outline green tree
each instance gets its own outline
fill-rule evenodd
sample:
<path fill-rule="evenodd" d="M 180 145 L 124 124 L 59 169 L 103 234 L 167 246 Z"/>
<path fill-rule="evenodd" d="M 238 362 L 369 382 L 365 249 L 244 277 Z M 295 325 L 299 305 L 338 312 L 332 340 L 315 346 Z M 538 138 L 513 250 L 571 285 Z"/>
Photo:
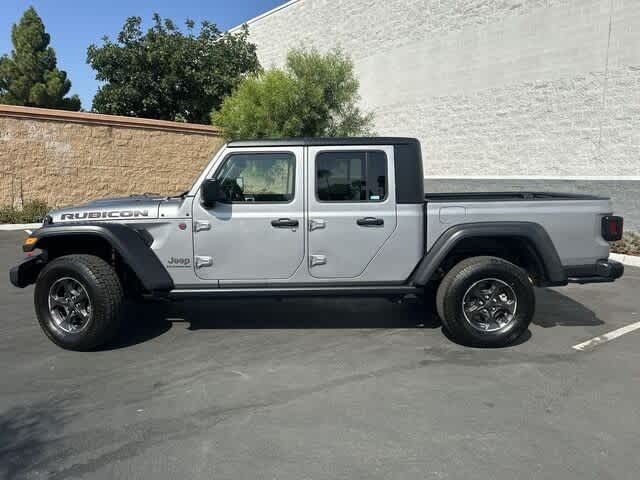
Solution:
<path fill-rule="evenodd" d="M 65 71 L 57 69 L 57 62 L 55 52 L 49 45 L 50 41 L 50 35 L 46 33 L 43 21 L 32 6 L 25 11 L 19 23 L 13 25 L 11 35 L 13 46 L 11 57 L 4 55 L 0 58 L 0 103 L 16 105 L 39 107 L 79 111 L 81 105 L 79 97 L 75 95 L 71 97 L 65 97 L 71 88 L 71 83 L 68 79 Z"/>
<path fill-rule="evenodd" d="M 194 21 L 186 20 L 187 33 L 181 32 L 172 21 L 154 13 L 152 26 L 144 34 L 141 28 L 141 17 L 128 17 L 115 43 L 105 36 L 102 46 L 91 45 L 88 49 L 87 61 L 96 72 L 96 78 L 105 83 L 99 89 L 93 100 L 93 110 L 97 112 L 158 119 L 184 121 L 209 124 L 211 109 L 219 107 L 224 96 L 229 94 L 245 74 L 256 72 L 259 67 L 254 45 L 247 41 L 248 32 L 245 27 L 238 34 L 221 33 L 213 23 L 202 22 L 198 32 L 194 32 Z"/>
<path fill-rule="evenodd" d="M 233 93 L 225 99 L 220 109 L 212 114 L 213 124 L 221 127 L 229 138 L 251 138 L 307 136 L 351 136 L 371 133 L 372 115 L 361 111 L 357 104 L 359 83 L 354 73 L 353 63 L 338 50 L 323 54 L 315 50 L 293 49 L 287 56 L 285 69 L 270 69 L 245 78 Z"/>

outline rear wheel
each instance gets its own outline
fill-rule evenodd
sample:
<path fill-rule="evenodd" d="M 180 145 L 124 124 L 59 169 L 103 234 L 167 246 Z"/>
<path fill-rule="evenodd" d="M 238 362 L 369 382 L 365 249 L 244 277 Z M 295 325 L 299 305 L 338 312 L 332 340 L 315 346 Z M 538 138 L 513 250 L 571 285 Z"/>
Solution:
<path fill-rule="evenodd" d="M 55 259 L 45 266 L 37 280 L 34 295 L 35 308 L 39 323 L 45 334 L 55 343 L 63 348 L 71 350 L 89 350 L 108 342 L 118 331 L 123 294 L 119 279 L 111 266 L 99 257 L 88 255 L 67 255 Z"/>
<path fill-rule="evenodd" d="M 517 266 L 505 260 L 495 257 L 473 257 L 460 262 L 449 271 L 440 284 L 436 298 L 436 306 L 444 327 L 453 339 L 467 345 L 487 347 L 497 347 L 509 345 L 527 330 L 535 311 L 535 296 L 533 287 L 526 272 Z"/>

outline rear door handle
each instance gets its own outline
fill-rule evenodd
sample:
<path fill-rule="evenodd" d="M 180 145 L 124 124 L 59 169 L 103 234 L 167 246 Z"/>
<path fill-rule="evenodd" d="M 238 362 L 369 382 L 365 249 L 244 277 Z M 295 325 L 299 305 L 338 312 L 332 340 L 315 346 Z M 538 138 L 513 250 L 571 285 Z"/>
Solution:
<path fill-rule="evenodd" d="M 357 224 L 360 226 L 380 226 L 384 225 L 384 220 L 381 218 L 369 217 L 365 217 L 357 220 Z"/>
<path fill-rule="evenodd" d="M 299 223 L 298 220 L 294 220 L 287 218 L 279 218 L 281 219 L 273 220 L 271 221 L 271 225 L 276 228 L 289 228 L 298 227 Z"/>

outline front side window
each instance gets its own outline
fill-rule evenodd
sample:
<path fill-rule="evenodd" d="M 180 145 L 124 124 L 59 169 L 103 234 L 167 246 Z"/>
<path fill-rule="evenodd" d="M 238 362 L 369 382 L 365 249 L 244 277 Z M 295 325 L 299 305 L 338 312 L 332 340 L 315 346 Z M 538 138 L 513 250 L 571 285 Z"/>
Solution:
<path fill-rule="evenodd" d="M 295 187 L 295 156 L 291 153 L 263 153 L 233 154 L 228 157 L 215 177 L 219 181 L 228 201 L 235 203 L 262 202 L 289 202 L 294 199 Z"/>
<path fill-rule="evenodd" d="M 340 152 L 321 152 L 316 157 L 316 193 L 319 201 L 349 202 L 377 202 L 385 200 L 387 195 L 387 157 L 383 151 L 342 151 Z"/>

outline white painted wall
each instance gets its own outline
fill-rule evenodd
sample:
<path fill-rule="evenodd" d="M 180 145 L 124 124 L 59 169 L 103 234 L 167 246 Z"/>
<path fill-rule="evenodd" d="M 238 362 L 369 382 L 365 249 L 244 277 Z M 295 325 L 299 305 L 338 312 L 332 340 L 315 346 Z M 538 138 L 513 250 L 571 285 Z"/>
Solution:
<path fill-rule="evenodd" d="M 259 57 L 264 66 L 281 66 L 289 48 L 306 44 L 323 50 L 340 47 L 353 58 L 361 84 L 362 105 L 375 113 L 375 131 L 380 135 L 411 135 L 421 139 L 427 174 L 439 176 L 518 176 L 621 178 L 640 175 L 640 0 L 296 0 L 249 22 L 250 39 L 257 44 Z"/>

